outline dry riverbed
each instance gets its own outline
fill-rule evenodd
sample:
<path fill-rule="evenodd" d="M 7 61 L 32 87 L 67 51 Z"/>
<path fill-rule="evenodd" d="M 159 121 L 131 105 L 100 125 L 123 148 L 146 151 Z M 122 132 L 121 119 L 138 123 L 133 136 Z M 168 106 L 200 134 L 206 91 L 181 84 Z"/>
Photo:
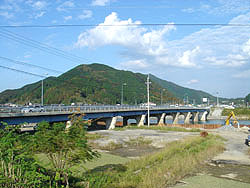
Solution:
<path fill-rule="evenodd" d="M 226 139 L 225 144 L 225 151 L 212 159 L 212 160 L 207 162 L 206 164 L 202 165 L 197 175 L 188 177 L 182 181 L 177 185 L 173 187 L 178 188 L 184 187 L 187 188 L 201 187 L 205 188 L 216 187 L 220 187 L 235 188 L 233 187 L 242 188 L 246 188 L 250 187 L 250 156 L 248 152 L 249 147 L 244 144 L 247 137 L 247 131 L 240 130 L 234 129 L 236 130 L 214 130 L 210 131 L 210 134 L 217 134 L 221 136 Z"/>
<path fill-rule="evenodd" d="M 225 138 L 225 151 L 204 164 L 197 170 L 197 174 L 194 174 L 180 182 L 176 187 L 194 187 L 199 184 L 200 187 L 236 187 L 250 187 L 250 158 L 247 152 L 249 148 L 244 143 L 247 136 L 246 132 L 234 130 L 213 130 L 208 132 L 211 134 L 217 134 Z M 200 132 L 172 132 L 174 131 L 165 132 L 157 130 L 153 130 L 135 129 L 131 130 L 126 130 L 121 131 L 111 130 L 103 130 L 91 132 L 101 135 L 100 139 L 90 141 L 92 145 L 99 147 L 101 152 L 107 152 L 113 155 L 131 159 L 140 157 L 141 156 L 158 151 L 170 142 L 179 140 L 191 136 L 199 136 Z"/>
<path fill-rule="evenodd" d="M 135 158 L 154 152 L 164 147 L 167 143 L 185 138 L 185 137 L 199 135 L 199 132 L 164 132 L 157 130 L 132 129 L 134 130 L 125 130 L 121 131 L 109 130 L 103 130 L 95 131 L 93 132 L 103 136 L 102 138 L 92 141 L 92 145 L 102 150 L 109 150 L 110 153 L 124 157 Z"/>

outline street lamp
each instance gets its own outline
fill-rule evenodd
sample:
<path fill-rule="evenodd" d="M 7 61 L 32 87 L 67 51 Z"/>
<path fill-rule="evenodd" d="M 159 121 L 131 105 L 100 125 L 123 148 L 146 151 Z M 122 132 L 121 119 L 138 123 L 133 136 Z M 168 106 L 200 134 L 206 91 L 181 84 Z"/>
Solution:
<path fill-rule="evenodd" d="M 123 105 L 123 89 L 124 91 L 123 86 L 125 86 L 128 84 L 124 83 L 122 84 L 121 93 L 121 105 Z"/>
<path fill-rule="evenodd" d="M 219 97 L 218 99 L 219 92 L 216 92 L 217 96 L 217 107 L 219 107 Z"/>
<path fill-rule="evenodd" d="M 161 106 L 163 102 L 162 96 L 163 98 L 162 94 L 163 96 L 163 91 L 165 91 L 165 89 L 161 89 Z"/>
<path fill-rule="evenodd" d="M 148 113 L 148 128 L 150 125 L 150 116 L 149 103 L 149 88 L 150 90 L 149 86 L 151 83 L 149 80 L 149 73 L 147 79 L 146 85 L 147 83 L 147 97 L 148 101 L 147 99 L 148 105 L 147 103 Z"/>
<path fill-rule="evenodd" d="M 184 105 L 188 105 L 189 101 L 188 100 L 188 94 L 186 92 L 184 95 L 184 100 L 183 98 L 184 104 Z M 186 98 L 185 99 L 185 97 L 186 97 Z"/>

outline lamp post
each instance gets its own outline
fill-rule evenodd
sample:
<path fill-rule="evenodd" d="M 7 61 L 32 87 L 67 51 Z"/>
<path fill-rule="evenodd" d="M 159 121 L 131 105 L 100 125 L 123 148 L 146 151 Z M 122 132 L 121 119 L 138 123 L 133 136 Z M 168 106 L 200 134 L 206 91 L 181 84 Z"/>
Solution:
<path fill-rule="evenodd" d="M 189 101 L 188 103 L 188 94 L 186 92 L 184 95 L 184 100 L 183 98 L 184 104 L 184 105 L 188 105 Z"/>
<path fill-rule="evenodd" d="M 219 92 L 216 92 L 217 96 L 217 107 L 219 107 L 219 96 L 218 98 Z"/>
<path fill-rule="evenodd" d="M 44 104 L 43 99 L 43 78 L 42 80 L 42 84 L 41 97 L 41 106 L 43 106 L 43 102 Z"/>
<path fill-rule="evenodd" d="M 126 83 L 122 83 L 121 94 L 121 105 L 123 105 L 123 89 L 124 91 L 123 86 L 124 86 L 128 85 Z"/>
<path fill-rule="evenodd" d="M 161 89 L 161 106 L 163 102 L 163 98 L 162 100 L 163 96 L 163 91 L 165 91 L 165 89 Z"/>
<path fill-rule="evenodd" d="M 149 102 L 149 94 L 150 96 L 149 92 L 149 88 L 150 90 L 149 86 L 151 83 L 149 80 L 149 73 L 147 79 L 146 85 L 147 83 L 147 101 L 148 105 L 147 103 L 148 113 L 148 128 L 150 125 L 150 115 Z"/>

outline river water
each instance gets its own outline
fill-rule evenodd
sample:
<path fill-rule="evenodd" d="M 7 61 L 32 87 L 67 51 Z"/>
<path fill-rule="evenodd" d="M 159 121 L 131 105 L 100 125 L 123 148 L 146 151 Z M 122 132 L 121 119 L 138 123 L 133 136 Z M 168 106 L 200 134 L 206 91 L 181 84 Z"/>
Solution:
<path fill-rule="evenodd" d="M 225 124 L 225 120 L 221 120 L 217 119 L 215 120 L 199 121 L 198 124 L 219 124 L 223 125 Z M 238 120 L 239 124 L 242 125 L 250 125 L 250 120 Z M 150 124 L 156 124 L 157 122 L 156 118 L 150 118 Z M 171 119 L 166 119 L 166 124 L 172 124 L 173 120 Z M 136 123 L 136 121 L 131 119 L 127 121 L 129 122 L 127 123 L 131 124 Z M 179 119 L 178 124 L 184 124 L 184 120 L 183 119 Z M 189 122 L 192 123 L 192 121 Z"/>

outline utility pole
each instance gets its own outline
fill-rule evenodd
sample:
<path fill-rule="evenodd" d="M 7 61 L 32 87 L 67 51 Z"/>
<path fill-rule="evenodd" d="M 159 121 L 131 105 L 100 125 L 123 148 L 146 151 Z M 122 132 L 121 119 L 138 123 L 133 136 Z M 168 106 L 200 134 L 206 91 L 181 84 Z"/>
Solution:
<path fill-rule="evenodd" d="M 121 96 L 121 105 L 123 105 L 123 86 L 124 86 L 128 85 L 126 83 L 122 83 Z"/>
<path fill-rule="evenodd" d="M 42 80 L 42 84 L 41 97 L 41 105 L 42 107 L 44 103 L 43 100 L 43 78 Z"/>
<path fill-rule="evenodd" d="M 43 85 L 44 79 L 45 78 L 47 77 L 48 73 L 46 73 L 45 76 L 46 77 L 42 78 L 42 82 L 41 95 L 41 106 L 45 105 L 44 104 L 44 83 Z"/>
<path fill-rule="evenodd" d="M 161 89 L 161 106 L 163 103 L 163 91 L 165 91 L 165 89 Z"/>
<path fill-rule="evenodd" d="M 148 111 L 148 128 L 150 125 L 150 115 L 149 102 L 149 88 L 150 90 L 149 86 L 151 83 L 149 80 L 149 73 L 147 79 L 146 85 L 147 83 L 147 97 L 148 101 L 147 99 L 148 103 L 147 105 Z"/>
<path fill-rule="evenodd" d="M 217 96 L 217 107 L 219 107 L 219 100 L 218 96 L 219 92 L 216 92 Z"/>

